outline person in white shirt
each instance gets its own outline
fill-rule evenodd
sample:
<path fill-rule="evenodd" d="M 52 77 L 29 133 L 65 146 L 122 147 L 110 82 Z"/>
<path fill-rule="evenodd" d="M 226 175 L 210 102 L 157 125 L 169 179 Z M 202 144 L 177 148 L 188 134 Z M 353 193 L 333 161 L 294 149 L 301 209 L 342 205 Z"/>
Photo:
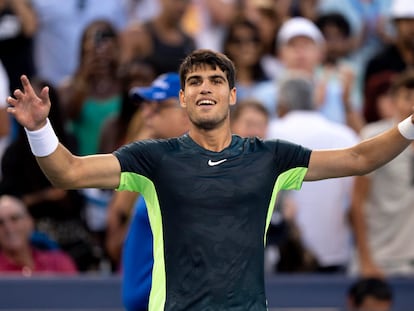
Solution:
<path fill-rule="evenodd" d="M 352 186 L 352 177 L 347 177 L 320 181 L 303 184 L 301 191 L 288 192 L 289 201 L 295 208 L 294 221 L 299 229 L 301 236 L 301 240 L 306 249 L 313 254 L 317 262 L 316 270 L 320 272 L 344 272 L 350 258 L 351 248 L 350 230 L 348 222 L 348 209 Z M 280 84 L 279 93 L 278 111 L 279 119 L 271 121 L 268 131 L 268 138 L 276 138 L 291 141 L 313 149 L 336 148 L 349 147 L 359 142 L 356 133 L 347 126 L 329 120 L 318 111 L 314 109 L 314 103 L 313 84 L 304 73 L 292 73 L 284 78 Z"/>

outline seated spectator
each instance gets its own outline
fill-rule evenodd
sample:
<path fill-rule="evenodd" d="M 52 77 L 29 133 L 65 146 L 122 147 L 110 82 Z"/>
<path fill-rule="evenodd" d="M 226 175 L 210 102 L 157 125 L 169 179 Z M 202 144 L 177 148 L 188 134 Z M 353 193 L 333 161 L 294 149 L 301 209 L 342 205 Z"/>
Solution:
<path fill-rule="evenodd" d="M 231 113 L 231 124 L 232 132 L 243 137 L 247 137 L 256 136 L 261 138 L 265 138 L 267 131 L 269 120 L 269 113 L 262 103 L 258 101 L 254 100 L 242 100 L 236 104 L 234 108 Z"/>
<path fill-rule="evenodd" d="M 53 187 L 40 169 L 30 150 L 25 134 L 24 128 L 19 125 L 16 138 L 5 149 L 1 162 L 0 194 L 10 194 L 20 198 L 28 208 L 30 214 L 33 218 L 36 230 L 45 232 L 57 242 L 61 248 L 71 256 L 75 261 L 79 270 L 83 271 L 95 268 L 96 264 L 92 238 L 85 225 L 81 215 L 84 210 L 84 202 L 79 190 L 64 190 Z M 55 126 L 59 141 L 65 142 L 70 150 L 74 151 L 75 147 L 73 140 L 64 127 L 61 107 L 55 87 L 49 86 L 49 93 L 54 103 L 51 109 L 50 118 L 51 123 Z M 47 81 L 35 80 L 33 86 L 37 91 L 50 84 Z"/>
<path fill-rule="evenodd" d="M 34 228 L 33 220 L 29 214 L 26 207 L 23 202 L 15 197 L 7 195 L 0 196 L 0 272 L 15 272 L 27 277 L 37 273 L 53 273 L 76 274 L 77 269 L 70 256 L 59 250 L 42 250 L 32 246 L 30 238 Z"/>
<path fill-rule="evenodd" d="M 352 191 L 353 177 L 322 180 L 311 183 L 306 183 L 302 185 L 301 191 L 289 191 L 285 193 L 289 201 L 289 205 L 294 207 L 294 221 L 299 230 L 302 242 L 308 252 L 314 255 L 317 261 L 317 265 L 313 270 L 320 273 L 343 273 L 347 267 L 353 246 L 351 242 L 351 231 L 348 221 L 349 201 Z M 277 139 L 282 139 L 315 149 L 334 148 L 344 148 L 355 144 L 359 141 L 356 133 L 349 127 L 329 120 L 319 111 L 315 109 L 313 93 L 314 89 L 310 78 L 305 74 L 299 73 L 289 75 L 280 82 L 278 110 L 280 119 L 270 121 L 268 138 Z M 318 221 L 313 221 L 316 216 Z M 287 209 L 284 205 L 282 210 Z"/>
<path fill-rule="evenodd" d="M 387 282 L 382 279 L 376 278 L 363 278 L 357 280 L 351 285 L 347 294 L 347 303 L 349 311 L 390 311 L 393 301 L 393 294 L 391 286 Z"/>

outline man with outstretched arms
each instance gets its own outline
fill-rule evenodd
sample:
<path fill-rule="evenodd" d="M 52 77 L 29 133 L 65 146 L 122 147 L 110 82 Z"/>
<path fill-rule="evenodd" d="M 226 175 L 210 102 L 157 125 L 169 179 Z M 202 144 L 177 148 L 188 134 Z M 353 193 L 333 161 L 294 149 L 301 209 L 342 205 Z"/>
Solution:
<path fill-rule="evenodd" d="M 32 150 L 44 172 L 55 185 L 64 188 L 113 188 L 140 192 L 145 198 L 154 239 L 154 260 L 149 310 L 266 310 L 263 259 L 265 237 L 278 191 L 282 189 L 300 189 L 302 182 L 343 176 L 364 174 L 379 167 L 403 151 L 414 137 L 412 118 L 407 119 L 394 128 L 376 137 L 346 149 L 315 151 L 285 141 L 275 140 L 266 141 L 256 138 L 242 138 L 231 133 L 229 116 L 230 106 L 236 105 L 235 72 L 233 63 L 223 54 L 207 50 L 196 50 L 186 57 L 180 67 L 180 104 L 187 112 L 191 123 L 189 132 L 181 137 L 162 140 L 141 141 L 124 146 L 112 154 L 77 157 L 59 143 L 47 118 L 50 107 L 47 87 L 37 96 L 26 77 L 22 77 L 23 90 L 14 92 L 15 99 L 8 97 L 9 111 L 26 129 Z"/>

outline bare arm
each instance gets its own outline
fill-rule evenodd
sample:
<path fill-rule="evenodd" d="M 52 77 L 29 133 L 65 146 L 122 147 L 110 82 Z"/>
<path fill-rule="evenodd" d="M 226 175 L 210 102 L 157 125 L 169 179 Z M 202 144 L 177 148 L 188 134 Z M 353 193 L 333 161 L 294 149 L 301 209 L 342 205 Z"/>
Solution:
<path fill-rule="evenodd" d="M 368 173 L 378 168 L 391 160 L 404 150 L 411 142 L 402 136 L 397 127 L 396 127 L 384 133 L 370 139 L 365 140 L 358 144 L 350 148 L 330 150 L 316 150 L 312 152 L 308 171 L 305 177 L 305 181 L 310 181 L 331 178 L 348 176 L 363 175 Z"/>
<path fill-rule="evenodd" d="M 357 252 L 360 264 L 359 263 L 360 269 L 359 273 L 363 276 L 370 277 L 384 277 L 383 273 L 376 265 L 373 259 L 368 243 L 366 221 L 364 215 L 364 205 L 371 188 L 371 179 L 367 176 L 359 176 L 355 178 L 354 189 L 351 204 L 351 220 L 353 232 L 355 237 Z"/>
<path fill-rule="evenodd" d="M 1 108 L 0 106 L 0 138 L 6 137 L 9 133 L 9 126 L 10 128 L 9 122 L 9 118 L 6 111 L 6 108 Z"/>
<path fill-rule="evenodd" d="M 108 207 L 107 227 L 107 231 L 105 244 L 107 253 L 115 263 L 119 264 L 121 260 L 122 249 L 127 231 L 129 227 L 129 223 L 134 205 L 134 204 L 138 197 L 138 193 L 126 191 L 115 192 L 112 200 Z"/>
<path fill-rule="evenodd" d="M 115 188 L 119 185 L 120 177 L 120 165 L 115 156 L 111 154 L 80 157 L 74 155 L 67 149 L 63 145 L 59 143 L 56 149 L 51 153 L 46 156 L 36 158 L 42 170 L 54 186 L 67 189 L 86 188 Z M 8 103 L 12 106 L 8 108 L 8 112 L 12 114 L 20 124 L 30 131 L 38 130 L 44 127 L 50 110 L 51 105 L 47 87 L 43 88 L 39 96 L 34 91 L 27 77 L 23 75 L 21 79 L 24 90 L 16 90 L 14 93 L 15 98 L 8 97 Z"/>
<path fill-rule="evenodd" d="M 22 25 L 23 32 L 26 36 L 30 37 L 36 32 L 37 28 L 37 17 L 35 12 L 28 1 L 24 0 L 13 0 L 9 2 L 11 8 L 19 18 Z"/>

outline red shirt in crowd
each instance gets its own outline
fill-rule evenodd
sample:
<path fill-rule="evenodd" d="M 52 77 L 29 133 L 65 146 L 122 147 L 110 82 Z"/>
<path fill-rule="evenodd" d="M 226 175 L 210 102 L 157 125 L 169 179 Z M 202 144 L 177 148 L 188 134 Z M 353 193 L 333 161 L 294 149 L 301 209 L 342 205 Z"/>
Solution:
<path fill-rule="evenodd" d="M 73 275 L 78 273 L 77 267 L 72 259 L 68 255 L 63 252 L 59 250 L 41 250 L 33 248 L 32 249 L 34 263 L 34 267 L 32 268 L 25 266 L 18 265 L 13 262 L 0 251 L 0 273 L 5 272 L 17 272 L 21 273 L 25 276 L 29 276 L 33 274 L 67 274 Z"/>

